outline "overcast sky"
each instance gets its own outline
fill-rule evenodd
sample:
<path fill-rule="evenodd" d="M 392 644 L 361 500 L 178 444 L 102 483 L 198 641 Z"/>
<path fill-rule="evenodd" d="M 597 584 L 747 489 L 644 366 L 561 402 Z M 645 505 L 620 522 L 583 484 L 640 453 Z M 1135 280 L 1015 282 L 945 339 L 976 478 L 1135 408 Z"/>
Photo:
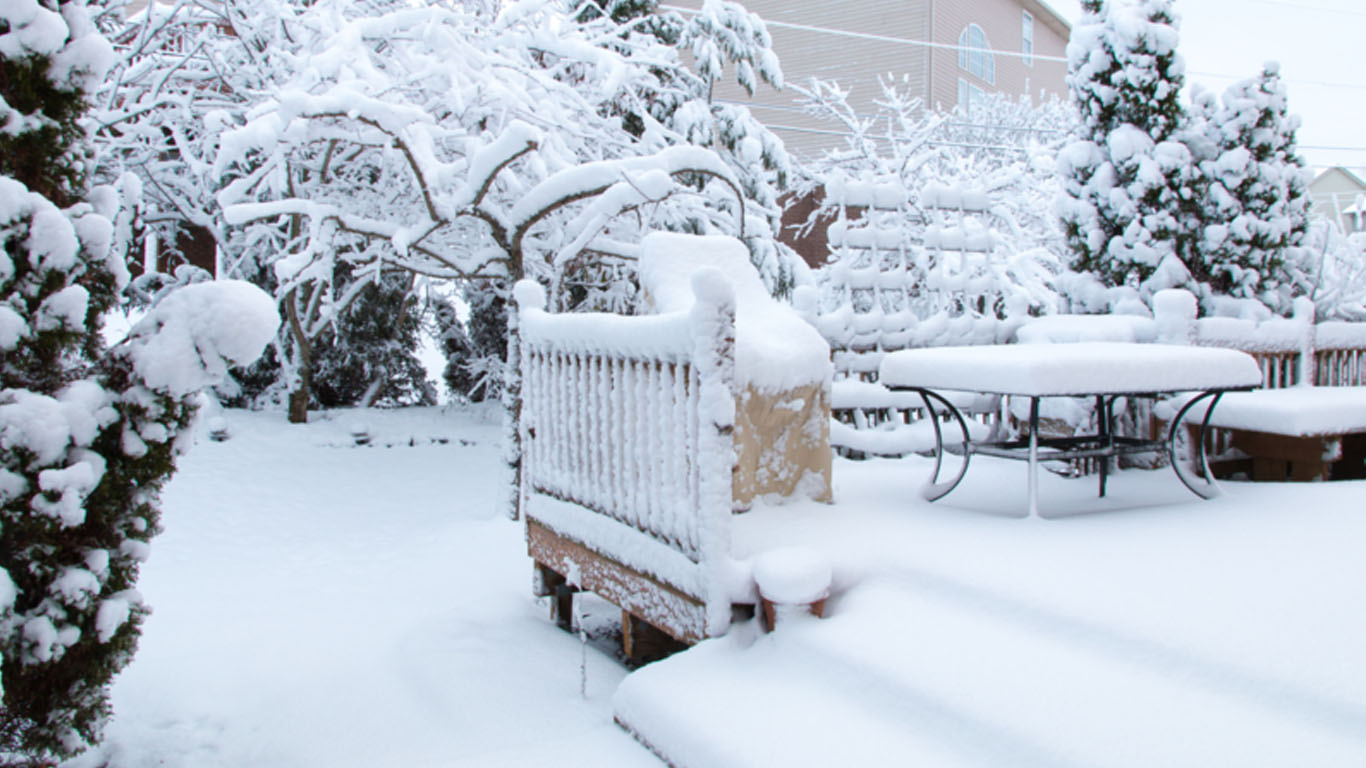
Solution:
<path fill-rule="evenodd" d="M 1304 118 L 1298 137 L 1304 157 L 1314 166 L 1344 165 L 1366 173 L 1366 3 L 1361 0 L 1175 0 L 1174 7 L 1180 17 L 1181 52 L 1187 61 L 1188 84 L 1199 83 L 1220 94 L 1233 81 L 1255 75 L 1266 61 L 1280 61 L 1287 86 L 1290 110 Z M 1075 23 L 1081 14 L 1079 0 L 1045 0 L 1062 15 Z"/>

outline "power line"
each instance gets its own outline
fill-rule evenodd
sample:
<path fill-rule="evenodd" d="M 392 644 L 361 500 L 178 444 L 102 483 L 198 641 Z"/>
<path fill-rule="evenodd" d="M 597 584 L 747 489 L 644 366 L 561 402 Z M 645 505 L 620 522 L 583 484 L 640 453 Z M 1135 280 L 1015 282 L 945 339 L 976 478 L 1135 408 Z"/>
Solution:
<path fill-rule="evenodd" d="M 920 40 L 913 40 L 890 36 L 836 29 L 825 27 L 784 22 L 765 20 L 763 26 L 827 34 L 858 39 L 935 49 L 956 51 L 965 50 L 959 45 Z M 987 48 L 986 51 L 992 54 L 1034 60 L 1067 63 L 1067 57 L 1051 56 L 1034 53 L 1030 54 Z M 665 9 L 692 14 L 701 13 L 698 9 L 672 5 L 660 5 Z"/>
<path fill-rule="evenodd" d="M 1284 7 L 1307 11 L 1338 14 L 1359 17 L 1366 17 L 1366 12 L 1354 11 L 1352 10 L 1305 5 L 1279 0 L 1249 0 L 1252 2 L 1260 4 Z"/>
<path fill-rule="evenodd" d="M 941 50 L 963 51 L 960 45 L 843 30 L 819 26 L 764 20 L 765 27 L 790 29 L 865 40 Z M 1283 79 L 1287 84 L 1306 85 L 1353 90 L 1366 90 L 1366 84 L 1313 80 Z M 989 48 L 985 50 L 993 55 L 1044 61 L 1067 63 L 1066 57 L 1031 54 Z M 1232 75 L 1219 73 L 1191 71 L 1190 75 L 1235 81 L 1248 80 L 1248 75 Z M 700 10 L 676 5 L 660 5 L 665 9 L 697 15 Z M 1272 2 L 1272 0 L 1259 0 L 1263 2 Z"/>

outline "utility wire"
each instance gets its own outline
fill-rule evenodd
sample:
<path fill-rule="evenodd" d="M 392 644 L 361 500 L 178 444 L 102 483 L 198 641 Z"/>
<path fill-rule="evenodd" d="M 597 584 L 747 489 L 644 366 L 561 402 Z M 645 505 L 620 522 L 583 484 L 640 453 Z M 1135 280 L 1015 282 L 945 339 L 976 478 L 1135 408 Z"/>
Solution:
<path fill-rule="evenodd" d="M 1305 5 L 1279 0 L 1249 0 L 1252 2 L 1260 4 L 1291 8 L 1299 10 L 1338 14 L 1359 17 L 1366 17 L 1366 12 L 1344 9 Z"/>
<path fill-rule="evenodd" d="M 826 27 L 764 20 L 765 27 L 790 29 L 867 40 L 934 49 L 959 51 L 966 50 L 959 45 L 842 30 Z M 1341 89 L 1366 91 L 1366 84 L 1315 80 L 1283 79 L 1287 84 L 1308 85 Z M 1030 54 L 990 48 L 985 50 L 993 55 L 1044 61 L 1067 63 L 1067 57 L 1051 56 L 1036 53 Z M 1246 75 L 1235 75 L 1198 71 L 1188 71 L 1190 75 L 1233 81 L 1249 79 Z M 661 8 L 691 14 L 701 13 L 698 9 L 662 4 Z M 1267 3 L 1273 0 L 1260 0 Z"/>
<path fill-rule="evenodd" d="M 998 125 L 957 121 L 947 121 L 942 124 L 949 127 L 994 130 L 1005 132 L 1025 132 L 1047 134 L 1065 134 L 1069 132 L 1061 129 Z M 806 114 L 806 110 L 798 106 L 759 103 L 728 99 L 715 99 L 719 103 L 743 106 L 753 109 L 763 109 L 800 114 Z M 1366 146 L 1344 146 L 1297 144 L 1297 150 L 1360 152 L 1366 152 Z M 770 128 L 809 133 L 820 133 L 845 136 L 854 135 L 850 132 L 825 129 L 803 128 L 795 126 L 777 125 L 769 125 Z M 878 115 L 863 113 L 855 113 L 856 117 L 867 119 L 879 119 Z"/>

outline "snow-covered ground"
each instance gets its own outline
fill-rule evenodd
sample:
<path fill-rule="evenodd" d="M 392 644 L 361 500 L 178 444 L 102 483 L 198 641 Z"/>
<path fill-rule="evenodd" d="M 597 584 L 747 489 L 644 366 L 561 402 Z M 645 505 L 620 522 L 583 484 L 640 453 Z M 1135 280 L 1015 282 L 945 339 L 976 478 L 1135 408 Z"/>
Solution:
<path fill-rule="evenodd" d="M 399 410 L 313 414 L 308 426 L 290 426 L 279 413 L 226 412 L 232 438 L 220 444 L 203 439 L 185 458 L 164 496 L 164 527 L 138 585 L 155 611 L 145 626 L 137 658 L 116 682 L 106 752 L 73 761 L 78 766 L 150 767 L 205 768 L 343 768 L 347 766 L 657 766 L 659 762 L 612 723 L 609 700 L 625 670 L 608 656 L 588 648 L 587 699 L 580 698 L 581 643 L 548 623 L 544 607 L 530 597 L 530 567 L 519 528 L 497 512 L 502 462 L 497 411 Z M 350 433 L 357 422 L 370 427 L 372 445 L 357 448 Z"/>
<path fill-rule="evenodd" d="M 736 550 L 743 555 L 793 543 L 819 549 L 833 561 L 835 586 L 825 620 L 791 623 L 764 637 L 750 626 L 629 675 L 602 647 L 554 629 L 529 591 L 530 568 L 519 526 L 498 516 L 499 426 L 488 411 L 419 409 L 316 414 L 310 426 L 288 426 L 281 415 L 228 412 L 231 440 L 198 444 L 165 493 L 164 531 L 139 584 L 153 608 L 137 658 L 115 684 L 115 716 L 104 751 L 72 762 L 80 768 L 166 766 L 654 766 L 659 761 L 611 722 L 623 718 L 679 766 L 907 764 L 934 766 L 1358 766 L 1366 764 L 1366 556 L 1366 484 L 1225 484 L 1226 496 L 1203 503 L 1166 471 L 1113 475 L 1107 499 L 1096 500 L 1094 480 L 1044 476 L 1040 504 L 1051 519 L 1023 519 L 1024 465 L 976 459 L 962 487 L 934 505 L 917 498 L 929 463 L 920 458 L 835 463 L 836 503 L 760 507 L 736 520 Z M 356 421 L 369 424 L 373 445 L 358 448 L 350 435 Z"/>

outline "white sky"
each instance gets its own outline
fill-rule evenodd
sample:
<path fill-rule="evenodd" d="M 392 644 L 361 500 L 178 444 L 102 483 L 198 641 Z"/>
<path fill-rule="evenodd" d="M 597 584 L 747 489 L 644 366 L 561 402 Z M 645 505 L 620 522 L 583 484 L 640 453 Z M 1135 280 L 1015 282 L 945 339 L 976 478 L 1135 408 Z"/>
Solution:
<path fill-rule="evenodd" d="M 1255 75 L 1265 61 L 1280 61 L 1292 112 L 1304 118 L 1298 137 L 1304 157 L 1313 166 L 1341 165 L 1366 171 L 1366 70 L 1361 53 L 1366 44 L 1366 3 L 1361 0 L 1176 0 L 1174 7 L 1180 17 L 1181 51 L 1187 62 L 1187 84 L 1198 83 L 1218 94 L 1236 80 Z M 1046 0 L 1059 13 L 1074 23 L 1081 16 L 1079 0 Z M 1321 149 L 1317 147 L 1353 148 L 1349 149 Z"/>

